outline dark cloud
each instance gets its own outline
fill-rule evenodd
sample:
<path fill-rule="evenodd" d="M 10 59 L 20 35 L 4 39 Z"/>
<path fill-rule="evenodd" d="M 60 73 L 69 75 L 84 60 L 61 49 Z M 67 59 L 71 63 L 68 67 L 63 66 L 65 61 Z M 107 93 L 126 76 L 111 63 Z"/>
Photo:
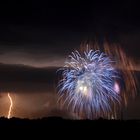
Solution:
<path fill-rule="evenodd" d="M 140 49 L 139 45 L 140 45 L 139 37 L 140 33 L 140 29 L 134 26 L 126 26 L 126 31 L 118 30 L 118 28 L 112 28 L 112 26 L 105 27 L 105 26 L 100 25 L 99 30 L 97 35 L 92 26 L 89 31 L 85 32 L 81 30 L 81 31 L 70 30 L 69 28 L 63 29 L 64 28 L 54 27 L 47 28 L 45 27 L 33 27 L 28 25 L 27 27 L 22 25 L 7 25 L 4 30 L 1 31 L 0 36 L 0 62 L 2 63 L 13 64 L 22 64 L 36 66 L 40 67 L 53 66 L 62 66 L 68 54 L 70 54 L 72 50 L 79 49 L 81 43 L 90 41 L 92 42 L 97 41 L 101 44 L 105 40 L 106 40 L 111 43 L 117 43 L 121 45 L 125 50 L 130 55 L 136 59 L 139 58 L 139 53 Z M 9 27 L 10 28 L 9 31 L 7 31 Z M 104 28 L 103 30 L 100 28 Z M 0 27 L 3 28 L 3 26 Z"/>
<path fill-rule="evenodd" d="M 1 92 L 8 92 L 25 93 L 37 93 L 49 91 L 54 93 L 56 86 L 57 82 L 56 80 L 58 75 L 56 73 L 57 67 L 43 68 L 38 68 L 21 65 L 12 65 L 0 64 L 0 77 Z"/>
<path fill-rule="evenodd" d="M 100 41 L 104 40 L 104 37 L 113 42 L 118 41 L 121 34 L 131 35 L 132 31 L 140 31 L 139 8 L 137 3 L 131 1 L 127 2 L 100 2 L 96 1 L 92 2 L 79 2 L 81 3 L 73 2 L 45 2 L 39 2 L 35 0 L 34 2 L 21 2 L 17 3 L 11 2 L 5 4 L 1 4 L 0 21 L 0 31 L 1 29 L 0 38 L 0 53 L 12 51 L 19 52 L 27 52 L 31 54 L 41 55 L 42 53 L 51 54 L 54 56 L 58 55 L 59 56 L 63 55 L 64 56 L 75 48 L 78 48 L 81 42 L 88 40 L 94 40 L 95 38 Z"/>

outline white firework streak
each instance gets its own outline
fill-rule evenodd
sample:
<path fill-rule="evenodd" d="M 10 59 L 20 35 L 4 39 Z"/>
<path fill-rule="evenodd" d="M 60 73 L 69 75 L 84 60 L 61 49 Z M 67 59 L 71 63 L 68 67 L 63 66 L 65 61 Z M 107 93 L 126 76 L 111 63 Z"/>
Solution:
<path fill-rule="evenodd" d="M 114 110 L 113 109 L 116 105 L 120 105 L 120 100 L 121 100 L 120 96 L 115 89 L 114 86 L 119 78 L 117 70 L 112 66 L 115 62 L 110 59 L 105 53 L 100 53 L 99 49 L 95 51 L 91 49 L 91 50 L 87 48 L 88 49 L 82 53 L 84 54 L 81 54 L 77 51 L 73 52 L 69 56 L 69 60 L 65 62 L 65 66 L 58 71 L 62 71 L 62 75 L 63 79 L 60 81 L 58 86 L 59 90 L 58 95 L 59 93 L 59 100 L 63 99 L 63 105 L 67 105 L 68 108 L 71 108 L 72 112 L 74 112 L 78 114 L 85 114 L 86 118 L 91 119 L 99 117 L 105 117 L 109 115 L 109 114 L 112 115 Z"/>

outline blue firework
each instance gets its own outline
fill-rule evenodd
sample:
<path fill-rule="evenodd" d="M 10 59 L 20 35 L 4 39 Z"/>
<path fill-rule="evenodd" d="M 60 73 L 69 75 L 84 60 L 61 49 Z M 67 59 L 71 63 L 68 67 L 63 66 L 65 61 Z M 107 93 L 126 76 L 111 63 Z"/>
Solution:
<path fill-rule="evenodd" d="M 108 56 L 104 53 L 97 50 L 95 51 L 91 49 L 88 49 L 82 53 L 76 51 L 69 55 L 68 59 L 65 63 L 65 66 L 62 68 L 58 70 L 62 72 L 62 78 L 59 83 L 59 99 L 63 101 L 63 105 L 66 105 L 69 109 L 70 107 L 71 111 L 77 113 L 77 114 L 85 117 L 91 119 L 99 117 L 106 117 L 111 116 L 114 112 L 114 108 L 120 103 L 119 86 L 118 82 L 117 81 L 119 78 L 118 73 L 114 66 L 115 61 L 112 61 L 109 56 Z"/>

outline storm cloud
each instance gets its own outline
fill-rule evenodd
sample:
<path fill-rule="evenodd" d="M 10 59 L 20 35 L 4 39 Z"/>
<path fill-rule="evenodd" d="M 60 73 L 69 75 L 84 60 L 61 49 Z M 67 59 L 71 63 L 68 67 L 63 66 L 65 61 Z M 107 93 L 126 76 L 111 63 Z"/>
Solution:
<path fill-rule="evenodd" d="M 14 65 L 0 64 L 0 88 L 1 92 L 8 92 L 25 93 L 34 93 L 39 92 L 37 93 L 49 91 L 54 93 L 57 85 L 57 80 L 58 75 L 56 72 L 58 68 L 57 67 L 41 68 L 37 68 L 29 66 L 19 65 Z"/>

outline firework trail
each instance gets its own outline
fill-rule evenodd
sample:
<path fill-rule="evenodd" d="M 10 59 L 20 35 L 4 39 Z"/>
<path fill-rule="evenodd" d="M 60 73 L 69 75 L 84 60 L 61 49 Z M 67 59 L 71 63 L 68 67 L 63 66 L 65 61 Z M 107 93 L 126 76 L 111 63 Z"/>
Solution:
<path fill-rule="evenodd" d="M 133 60 L 131 59 L 133 58 L 128 57 L 121 47 L 116 45 L 113 45 L 112 48 L 114 49 L 110 49 L 111 46 L 107 44 L 105 44 L 104 49 L 105 47 L 105 52 L 110 56 L 115 58 L 116 62 L 116 66 L 115 67 L 120 70 L 121 75 L 123 83 L 123 86 L 121 88 L 121 94 L 120 94 L 122 101 L 122 105 L 127 106 L 128 100 L 132 98 L 134 99 L 136 95 L 137 91 L 137 84 L 138 82 L 135 76 L 134 71 L 134 67 L 135 65 Z"/>
<path fill-rule="evenodd" d="M 114 49 L 112 53 L 109 47 L 104 47 L 103 52 L 100 52 L 98 45 L 92 49 L 88 46 L 85 51 L 80 52 L 76 51 L 71 53 L 68 58 L 69 58 L 65 63 L 64 67 L 57 71 L 62 72 L 62 78 L 60 81 L 58 86 L 59 90 L 59 100 L 62 104 L 67 106 L 67 108 L 74 112 L 79 116 L 84 118 L 93 119 L 101 117 L 110 118 L 115 118 L 117 109 L 123 104 L 123 102 L 127 103 L 127 99 L 128 95 L 126 95 L 127 88 L 126 87 L 128 83 L 131 88 L 133 87 L 133 91 L 134 92 L 130 93 L 134 95 L 135 87 L 135 82 L 132 73 L 126 67 L 128 64 L 125 63 L 125 56 L 120 49 Z M 119 65 L 125 67 L 125 71 L 119 69 Z M 123 87 L 121 81 L 126 81 Z M 130 79 L 132 79 L 131 81 L 130 83 Z"/>

